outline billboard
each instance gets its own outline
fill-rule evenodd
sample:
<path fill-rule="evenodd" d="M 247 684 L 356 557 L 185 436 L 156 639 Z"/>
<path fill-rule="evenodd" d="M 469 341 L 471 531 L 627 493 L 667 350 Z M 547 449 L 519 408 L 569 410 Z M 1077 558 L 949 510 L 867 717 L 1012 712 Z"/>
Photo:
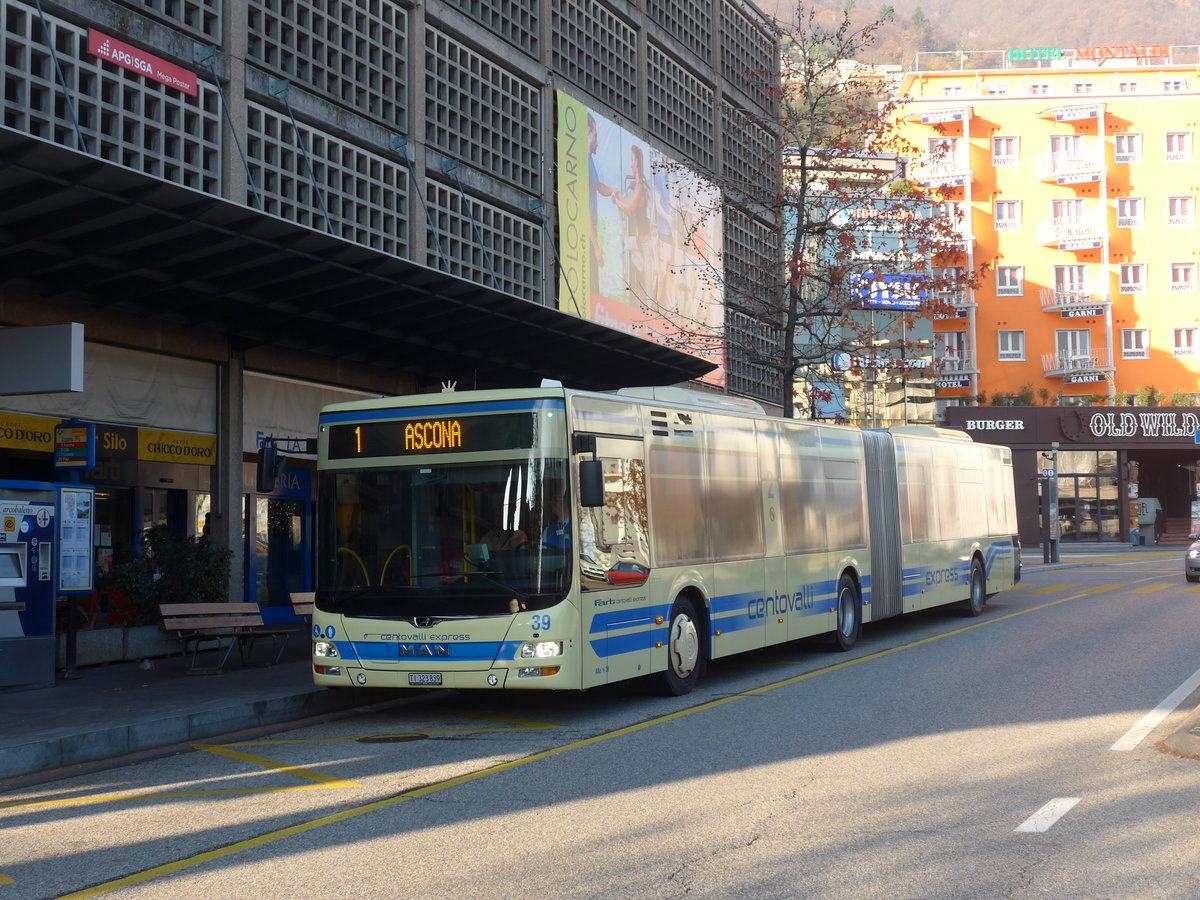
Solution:
<path fill-rule="evenodd" d="M 721 258 L 723 243 L 721 193 L 713 184 L 560 90 L 557 94 L 557 180 L 559 243 L 562 258 L 558 307 L 582 318 L 688 352 L 716 363 L 719 367 L 701 380 L 719 386 L 724 385 L 724 281 Z"/>
<path fill-rule="evenodd" d="M 863 308 L 872 309 L 901 310 L 918 310 L 922 308 L 927 298 L 924 275 L 910 273 L 886 274 L 872 272 L 850 273 L 850 288 L 852 295 Z"/>

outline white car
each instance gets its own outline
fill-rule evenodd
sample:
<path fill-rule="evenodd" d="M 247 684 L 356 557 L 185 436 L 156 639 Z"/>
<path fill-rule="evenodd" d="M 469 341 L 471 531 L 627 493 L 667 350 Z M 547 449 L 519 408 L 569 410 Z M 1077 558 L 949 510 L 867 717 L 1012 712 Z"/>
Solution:
<path fill-rule="evenodd" d="M 1184 569 L 1186 580 L 1193 583 L 1200 581 L 1200 539 L 1192 542 L 1185 554 L 1184 565 Z"/>

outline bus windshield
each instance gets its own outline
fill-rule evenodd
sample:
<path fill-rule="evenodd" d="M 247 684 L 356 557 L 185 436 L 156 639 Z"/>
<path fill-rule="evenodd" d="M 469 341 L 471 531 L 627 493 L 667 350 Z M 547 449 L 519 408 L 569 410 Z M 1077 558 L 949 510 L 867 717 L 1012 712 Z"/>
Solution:
<path fill-rule="evenodd" d="M 323 611 L 358 616 L 407 619 L 417 617 L 445 618 L 508 615 L 523 609 L 546 608 L 562 600 L 569 589 L 572 571 L 567 462 L 562 459 L 525 458 L 520 460 L 326 471 L 319 475 L 317 606 Z"/>

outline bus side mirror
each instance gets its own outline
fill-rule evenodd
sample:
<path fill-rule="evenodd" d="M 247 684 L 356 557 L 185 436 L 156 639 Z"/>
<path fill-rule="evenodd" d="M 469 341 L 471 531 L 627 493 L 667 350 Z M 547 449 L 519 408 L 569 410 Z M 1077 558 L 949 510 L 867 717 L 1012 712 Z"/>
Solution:
<path fill-rule="evenodd" d="M 591 453 L 591 459 L 584 459 L 579 462 L 579 485 L 581 506 L 585 508 L 603 507 L 605 503 L 604 496 L 602 461 L 597 457 L 597 443 L 595 435 L 575 433 L 572 438 L 572 452 L 576 454 Z"/>
<path fill-rule="evenodd" d="M 256 468 L 256 490 L 261 493 L 269 493 L 275 490 L 275 480 L 281 467 L 282 460 L 273 444 L 266 444 L 260 448 Z"/>
<path fill-rule="evenodd" d="M 580 506 L 587 508 L 603 507 L 605 504 L 603 478 L 603 464 L 599 458 L 580 460 L 579 467 Z"/>

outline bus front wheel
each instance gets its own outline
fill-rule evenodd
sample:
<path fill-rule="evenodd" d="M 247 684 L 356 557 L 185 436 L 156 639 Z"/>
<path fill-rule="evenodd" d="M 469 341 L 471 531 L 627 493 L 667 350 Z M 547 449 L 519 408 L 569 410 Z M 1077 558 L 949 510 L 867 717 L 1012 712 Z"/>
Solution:
<path fill-rule="evenodd" d="M 962 608 L 965 615 L 971 617 L 977 617 L 982 614 L 986 601 L 986 582 L 983 568 L 978 558 L 973 558 L 971 566 L 969 588 L 969 595 Z"/>
<path fill-rule="evenodd" d="M 841 652 L 847 651 L 853 647 L 859 638 L 861 627 L 861 603 L 857 587 L 850 575 L 844 573 L 839 580 L 837 592 L 837 626 L 833 634 L 834 650 Z"/>
<path fill-rule="evenodd" d="M 657 693 L 666 696 L 678 696 L 690 692 L 698 682 L 703 666 L 702 642 L 698 627 L 695 607 L 689 598 L 681 596 L 675 600 L 670 613 L 667 642 L 667 669 L 654 675 L 654 686 Z"/>

